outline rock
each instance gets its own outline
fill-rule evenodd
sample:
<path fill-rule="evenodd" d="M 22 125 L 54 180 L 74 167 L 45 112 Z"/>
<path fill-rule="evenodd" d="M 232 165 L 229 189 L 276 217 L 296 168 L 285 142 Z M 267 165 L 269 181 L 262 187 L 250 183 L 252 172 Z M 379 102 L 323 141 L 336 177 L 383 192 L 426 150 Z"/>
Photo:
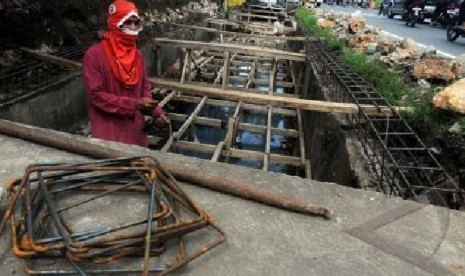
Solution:
<path fill-rule="evenodd" d="M 424 79 L 419 79 L 417 82 L 421 89 L 427 90 L 427 89 L 431 88 L 431 84 L 427 81 Z"/>
<path fill-rule="evenodd" d="M 373 53 L 377 52 L 377 48 L 378 44 L 376 43 L 368 43 L 364 46 L 366 46 L 366 53 L 369 54 L 375 54 Z"/>
<path fill-rule="evenodd" d="M 385 55 L 389 54 L 390 48 L 388 46 L 384 46 L 377 44 L 376 51 L 377 52 L 381 53 L 381 54 Z"/>
<path fill-rule="evenodd" d="M 457 122 L 456 122 L 447 130 L 451 133 L 456 133 L 458 134 L 462 132 L 462 128 L 460 124 Z"/>
<path fill-rule="evenodd" d="M 415 49 L 417 48 L 417 44 L 416 43 L 413 39 L 409 38 L 404 38 L 401 43 L 401 47 L 404 49 Z"/>
<path fill-rule="evenodd" d="M 424 59 L 418 59 L 414 61 L 413 68 L 413 76 L 417 79 L 429 79 L 452 80 L 458 78 L 458 68 L 457 64 L 454 60 L 450 59 L 430 58 L 426 58 Z"/>
<path fill-rule="evenodd" d="M 392 46 L 392 41 L 385 37 L 381 37 L 378 39 L 377 40 L 378 45 L 383 46 L 387 46 L 388 48 L 391 44 Z"/>
<path fill-rule="evenodd" d="M 434 97 L 432 101 L 433 106 L 438 108 L 452 110 L 465 114 L 465 78 L 462 78 L 438 93 Z"/>
<path fill-rule="evenodd" d="M 364 31 L 366 23 L 365 24 L 365 19 L 362 17 L 357 15 L 353 16 L 350 16 L 347 21 L 349 27 L 349 31 L 353 33 L 359 33 Z"/>
<path fill-rule="evenodd" d="M 373 43 L 375 40 L 375 36 L 372 34 L 360 34 L 362 35 L 357 35 L 349 39 L 348 45 L 349 47 L 360 48 L 364 48 L 369 43 Z"/>
<path fill-rule="evenodd" d="M 15 61 L 19 59 L 15 54 L 15 53 L 13 50 L 9 49 L 10 50 L 6 50 L 1 54 L 0 59 L 0 65 L 2 66 L 9 67 L 14 65 Z"/>
<path fill-rule="evenodd" d="M 334 25 L 336 25 L 334 21 L 329 20 L 322 18 L 321 18 L 317 20 L 317 25 L 322 28 L 324 29 L 327 28 L 332 28 L 336 26 Z"/>
<path fill-rule="evenodd" d="M 389 56 L 390 60 L 396 63 L 406 59 L 413 59 L 417 57 L 417 54 L 415 50 L 413 49 L 407 49 L 399 48 L 395 48 L 395 52 L 394 50 Z"/>
<path fill-rule="evenodd" d="M 459 71 L 460 77 L 465 77 L 465 54 L 461 54 L 463 55 L 460 55 L 455 58 L 457 63 L 458 63 L 459 67 Z"/>

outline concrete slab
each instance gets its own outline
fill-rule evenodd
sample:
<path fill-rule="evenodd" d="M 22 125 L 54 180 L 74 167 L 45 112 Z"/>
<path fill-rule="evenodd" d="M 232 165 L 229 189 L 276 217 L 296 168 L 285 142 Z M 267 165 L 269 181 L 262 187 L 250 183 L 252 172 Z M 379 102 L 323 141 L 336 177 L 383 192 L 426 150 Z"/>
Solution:
<path fill-rule="evenodd" d="M 388 197 L 379 193 L 357 190 L 330 183 L 325 183 L 218 163 L 166 153 L 156 152 L 155 156 L 162 162 L 175 163 L 187 168 L 192 168 L 219 175 L 243 180 L 258 186 L 296 196 L 333 210 L 335 218 L 328 220 L 289 212 L 182 183 L 182 188 L 201 206 L 213 215 L 215 221 L 228 235 L 228 242 L 173 274 L 178 275 L 376 275 L 465 275 L 465 234 L 465 213 Z M 9 179 L 22 176 L 26 166 L 31 163 L 48 161 L 83 160 L 88 158 L 0 135 L 0 183 L 4 187 Z M 7 232 L 0 238 L 0 275 L 25 275 L 21 267 L 21 260 L 11 255 L 10 237 Z M 146 155 L 154 152 L 142 148 L 92 140 L 95 143 L 125 151 L 130 155 Z"/>

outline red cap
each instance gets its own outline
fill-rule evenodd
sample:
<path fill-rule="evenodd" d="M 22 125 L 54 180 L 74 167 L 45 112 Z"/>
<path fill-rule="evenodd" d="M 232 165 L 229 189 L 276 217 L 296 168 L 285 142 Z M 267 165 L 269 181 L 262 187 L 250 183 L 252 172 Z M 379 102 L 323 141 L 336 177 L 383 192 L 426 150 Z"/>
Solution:
<path fill-rule="evenodd" d="M 135 16 L 139 18 L 138 10 L 134 3 L 128 1 L 122 0 L 116 0 L 116 1 L 112 3 L 109 7 L 108 14 L 108 22 L 110 29 L 114 28 L 118 28 L 128 19 L 133 16 Z"/>

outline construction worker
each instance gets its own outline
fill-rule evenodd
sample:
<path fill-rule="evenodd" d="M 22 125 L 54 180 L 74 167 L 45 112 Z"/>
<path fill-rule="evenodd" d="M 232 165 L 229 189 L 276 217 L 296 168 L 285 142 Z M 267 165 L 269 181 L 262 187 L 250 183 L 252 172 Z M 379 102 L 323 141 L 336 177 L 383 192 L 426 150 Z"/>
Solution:
<path fill-rule="evenodd" d="M 286 34 L 285 29 L 284 22 L 287 16 L 285 12 L 282 11 L 277 14 L 277 20 L 274 22 L 273 27 L 273 34 L 276 35 L 284 35 Z"/>
<path fill-rule="evenodd" d="M 155 117 L 157 124 L 162 125 L 169 122 L 163 111 L 151 97 L 151 88 L 149 84 L 142 54 L 136 47 L 136 41 L 139 33 L 142 29 L 141 19 L 134 3 L 123 0 L 117 0 L 109 6 L 108 15 L 108 29 L 103 35 L 103 40 L 99 43 L 92 46 L 86 51 L 83 61 L 83 79 L 89 102 L 89 119 L 91 123 L 91 129 L 92 137 L 147 147 L 148 145 L 147 135 L 143 131 L 146 115 Z"/>

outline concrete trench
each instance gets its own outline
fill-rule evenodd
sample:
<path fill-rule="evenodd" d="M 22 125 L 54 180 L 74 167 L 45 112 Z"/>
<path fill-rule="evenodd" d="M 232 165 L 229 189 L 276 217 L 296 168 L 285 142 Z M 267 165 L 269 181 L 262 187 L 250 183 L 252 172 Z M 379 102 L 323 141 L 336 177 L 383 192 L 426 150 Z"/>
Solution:
<path fill-rule="evenodd" d="M 5 105 L 0 108 L 0 118 L 28 124 L 72 133 L 87 122 L 87 101 L 79 72 L 73 72 L 41 92 L 32 92 L 27 96 Z M 313 179 L 326 182 L 332 182 L 347 186 L 359 187 L 358 181 L 351 164 L 351 155 L 346 146 L 347 139 L 340 123 L 333 115 L 319 112 L 301 111 L 305 150 L 304 155 L 308 159 L 307 165 Z M 221 121 L 221 127 L 214 127 L 207 125 L 192 125 L 180 139 L 192 143 L 206 144 L 210 148 L 224 140 L 227 133 L 228 118 L 234 116 L 235 108 L 231 106 L 205 105 L 197 116 L 205 118 L 214 118 Z M 250 131 L 246 128 L 237 130 L 232 142 L 231 147 L 241 153 L 237 156 L 220 156 L 217 161 L 260 169 L 264 168 L 264 161 L 258 153 L 249 158 L 241 158 L 242 150 L 256 153 L 265 151 L 267 134 Z M 277 82 L 281 81 L 285 78 L 290 79 L 291 71 L 302 98 L 309 99 L 326 100 L 317 77 L 309 64 L 291 63 L 283 61 L 278 67 Z M 158 55 L 154 53 L 150 43 L 146 43 L 142 48 L 149 74 L 155 76 L 157 69 L 157 57 L 160 57 L 161 72 L 168 70 L 170 66 L 183 58 L 183 53 L 179 48 L 164 46 L 158 48 Z M 271 134 L 268 153 L 273 154 L 300 157 L 299 137 L 287 137 L 282 134 Z M 196 103 L 171 100 L 169 113 L 185 116 L 173 121 L 173 131 L 177 130 L 196 107 Z M 305 177 L 306 172 L 303 164 L 283 164 L 270 161 L 265 170 Z M 240 111 L 241 123 L 267 127 L 267 114 L 265 105 L 265 112 L 245 109 Z M 278 129 L 297 129 L 292 133 L 299 132 L 297 116 L 288 116 L 284 114 L 272 114 L 271 127 Z M 195 30 L 176 33 L 176 39 L 191 39 L 195 41 L 211 41 L 220 40 L 215 35 L 201 30 Z M 212 150 L 192 151 L 181 146 L 168 150 L 171 152 L 204 159 L 212 159 Z M 255 90 L 268 91 L 266 82 L 269 78 L 272 63 L 264 61 L 261 66 L 265 69 L 256 72 L 256 77 L 264 81 L 260 84 L 255 85 Z M 240 77 L 247 77 L 250 67 L 237 65 L 237 70 L 231 73 L 231 78 L 238 78 L 230 81 L 229 86 L 237 88 L 245 87 L 245 83 L 239 81 Z M 284 93 L 297 93 L 294 89 L 277 86 L 275 90 L 277 95 Z M 297 53 L 302 47 L 302 43 L 289 42 L 287 48 Z M 212 73 L 212 69 L 219 68 L 223 61 L 220 56 L 207 71 Z M 200 23 L 199 26 L 208 27 L 208 23 Z"/>

